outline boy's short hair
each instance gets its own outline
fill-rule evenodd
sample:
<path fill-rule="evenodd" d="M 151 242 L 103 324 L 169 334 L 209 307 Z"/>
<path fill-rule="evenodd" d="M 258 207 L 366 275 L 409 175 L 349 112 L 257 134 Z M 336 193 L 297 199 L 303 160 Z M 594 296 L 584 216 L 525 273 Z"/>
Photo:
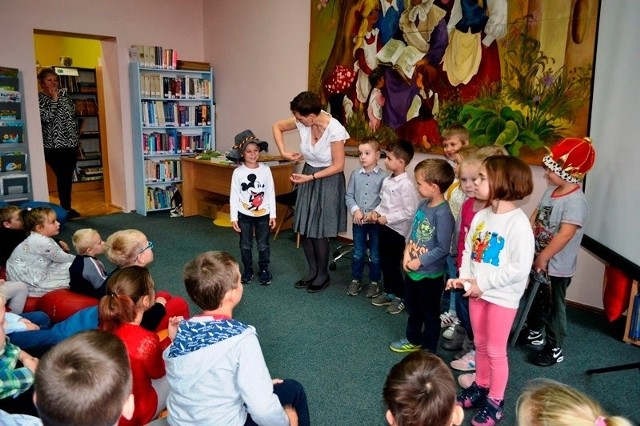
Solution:
<path fill-rule="evenodd" d="M 430 158 L 431 159 L 426 159 L 417 164 L 414 170 L 415 176 L 420 177 L 426 182 L 432 184 L 436 184 L 440 190 L 441 193 L 445 193 L 455 179 L 455 173 L 453 168 L 446 160 L 442 159 Z"/>
<path fill-rule="evenodd" d="M 358 146 L 359 146 L 363 144 L 368 144 L 372 146 L 376 152 L 380 151 L 380 143 L 378 139 L 374 136 L 367 136 L 358 142 Z"/>
<path fill-rule="evenodd" d="M 18 207 L 14 205 L 10 205 L 0 208 L 0 219 L 1 223 L 7 222 L 11 220 L 15 213 L 17 212 L 19 213 L 21 209 Z"/>
<path fill-rule="evenodd" d="M 383 398 L 387 407 L 391 412 L 396 420 L 396 424 L 404 426 L 440 426 L 450 424 L 454 411 L 456 399 L 456 386 L 451 372 L 445 363 L 436 355 L 420 350 L 410 354 L 391 368 L 383 388 Z"/>
<path fill-rule="evenodd" d="M 453 124 L 445 129 L 442 133 L 442 138 L 441 136 L 442 141 L 455 137 L 459 138 L 464 144 L 468 144 L 470 140 L 470 134 L 469 130 L 464 127 L 463 125 L 459 124 Z"/>
<path fill-rule="evenodd" d="M 515 201 L 520 200 L 529 195 L 533 189 L 533 184 L 531 168 L 525 163 L 517 157 L 503 156 L 489 156 L 481 163 L 485 166 L 489 185 L 489 196 L 488 201 L 495 200 Z"/>
<path fill-rule="evenodd" d="M 478 150 L 476 154 L 480 156 L 484 156 L 485 158 L 491 156 L 508 156 L 509 154 L 507 150 L 503 146 L 499 145 L 487 145 L 482 147 Z"/>
<path fill-rule="evenodd" d="M 99 236 L 98 232 L 94 229 L 90 228 L 85 228 L 77 230 L 73 235 L 72 238 L 72 243 L 77 253 L 83 255 L 85 254 L 87 249 L 91 248 L 93 244 L 93 239 L 96 235 Z"/>
<path fill-rule="evenodd" d="M 45 426 L 71 426 L 90 425 L 110 426 L 116 424 L 122 413 L 124 405 L 132 391 L 132 379 L 129 360 L 125 345 L 117 336 L 104 331 L 92 330 L 74 335 L 51 349 L 41 359 L 35 374 L 35 401 L 38 412 Z"/>
<path fill-rule="evenodd" d="M 226 293 L 231 290 L 237 288 L 239 282 L 240 276 L 238 264 L 232 256 L 226 252 L 216 251 L 211 251 L 200 254 L 185 265 L 183 277 L 187 292 L 194 303 L 202 310 L 214 310 L 220 307 Z"/>
<path fill-rule="evenodd" d="M 396 158 L 403 160 L 406 166 L 410 163 L 414 155 L 414 148 L 411 142 L 404 140 L 400 139 L 395 142 L 392 142 L 387 145 L 386 150 L 387 152 L 391 152 Z"/>
<path fill-rule="evenodd" d="M 142 243 L 146 237 L 141 231 L 134 229 L 123 230 L 117 231 L 109 236 L 105 243 L 106 255 L 111 262 L 120 267 L 129 265 L 135 261 L 135 259 L 143 248 Z"/>

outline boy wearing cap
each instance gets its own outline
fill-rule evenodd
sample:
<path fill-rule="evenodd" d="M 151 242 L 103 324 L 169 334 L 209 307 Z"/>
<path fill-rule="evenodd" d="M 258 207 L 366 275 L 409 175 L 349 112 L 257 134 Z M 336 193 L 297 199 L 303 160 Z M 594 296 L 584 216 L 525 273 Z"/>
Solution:
<path fill-rule="evenodd" d="M 585 195 L 580 185 L 585 175 L 593 166 L 595 159 L 595 151 L 589 139 L 567 138 L 554 145 L 543 159 L 544 175 L 550 186 L 545 192 L 537 208 L 531 217 L 535 239 L 535 255 L 532 272 L 548 276 L 548 285 L 541 285 L 528 317 L 529 329 L 527 340 L 531 344 L 544 347 L 533 359 L 533 363 L 540 366 L 551 366 L 563 361 L 562 343 L 566 333 L 566 291 L 576 270 L 577 253 L 583 236 L 583 225 L 587 215 L 587 204 Z"/>
<path fill-rule="evenodd" d="M 244 270 L 241 277 L 242 284 L 249 284 L 253 278 L 252 241 L 255 233 L 258 252 L 259 280 L 261 285 L 269 285 L 272 280 L 272 275 L 269 271 L 270 255 L 269 235 L 271 229 L 275 229 L 276 222 L 275 186 L 270 168 L 264 164 L 258 162 L 259 152 L 267 150 L 268 142 L 260 141 L 249 129 L 235 136 L 236 146 L 239 150 L 244 162 L 233 171 L 230 195 L 230 219 L 234 230 L 240 234 L 240 252 Z"/>

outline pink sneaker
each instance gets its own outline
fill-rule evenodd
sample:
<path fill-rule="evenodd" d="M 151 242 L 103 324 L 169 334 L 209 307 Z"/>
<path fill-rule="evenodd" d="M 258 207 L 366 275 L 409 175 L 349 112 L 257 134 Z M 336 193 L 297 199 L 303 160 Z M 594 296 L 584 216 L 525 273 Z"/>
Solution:
<path fill-rule="evenodd" d="M 458 382 L 461 387 L 465 389 L 470 387 L 475 381 L 476 375 L 475 373 L 469 373 L 467 374 L 463 374 L 459 376 L 458 377 Z"/>
<path fill-rule="evenodd" d="M 472 351 L 467 352 L 463 357 L 457 360 L 451 361 L 450 366 L 454 369 L 460 371 L 466 372 L 475 371 L 476 366 L 475 365 L 475 350 L 470 350 Z"/>

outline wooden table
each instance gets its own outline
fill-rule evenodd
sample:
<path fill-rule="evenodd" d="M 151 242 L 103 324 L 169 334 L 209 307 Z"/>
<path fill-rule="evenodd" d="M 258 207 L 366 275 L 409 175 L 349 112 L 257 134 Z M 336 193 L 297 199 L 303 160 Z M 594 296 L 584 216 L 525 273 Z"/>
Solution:
<path fill-rule="evenodd" d="M 182 158 L 182 169 L 183 187 L 182 191 L 184 216 L 202 215 L 206 216 L 203 211 L 202 202 L 206 200 L 217 200 L 222 204 L 228 204 L 232 175 L 237 166 L 218 162 L 212 162 L 208 160 L 199 160 L 192 158 Z M 269 161 L 274 180 L 276 196 L 285 193 L 292 191 L 292 184 L 289 178 L 293 172 L 294 163 L 285 161 L 273 166 Z M 286 206 L 277 204 L 277 218 L 283 217 L 286 213 Z"/>

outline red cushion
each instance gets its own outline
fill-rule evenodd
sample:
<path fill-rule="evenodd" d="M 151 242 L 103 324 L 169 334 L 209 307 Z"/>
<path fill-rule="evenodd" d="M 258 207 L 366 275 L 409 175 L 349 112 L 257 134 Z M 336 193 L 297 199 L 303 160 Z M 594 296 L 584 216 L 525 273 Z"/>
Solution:
<path fill-rule="evenodd" d="M 628 307 L 632 283 L 632 279 L 619 269 L 610 265 L 605 268 L 605 285 L 603 298 L 603 302 L 605 313 L 609 321 L 613 321 L 619 318 Z"/>
<path fill-rule="evenodd" d="M 49 292 L 40 298 L 39 310 L 45 312 L 50 318 L 53 323 L 59 322 L 67 318 L 82 309 L 93 306 L 98 305 L 98 299 L 72 292 L 66 289 L 60 289 Z"/>
<path fill-rule="evenodd" d="M 26 312 L 36 311 L 40 310 L 41 297 L 36 297 L 28 296 L 23 311 Z"/>

